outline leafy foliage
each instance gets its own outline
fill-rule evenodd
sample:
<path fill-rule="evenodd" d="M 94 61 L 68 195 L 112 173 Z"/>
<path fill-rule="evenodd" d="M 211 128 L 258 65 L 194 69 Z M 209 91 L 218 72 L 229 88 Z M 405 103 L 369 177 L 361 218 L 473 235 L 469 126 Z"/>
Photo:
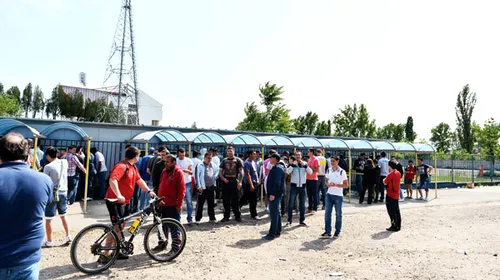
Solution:
<path fill-rule="evenodd" d="M 377 128 L 377 135 L 376 133 L 377 138 L 388 139 L 389 139 L 393 140 L 397 142 L 401 142 L 403 140 L 405 133 L 405 125 L 403 124 L 399 124 L 397 125 L 393 123 L 389 123 L 389 124 L 381 128 Z"/>
<path fill-rule="evenodd" d="M 476 93 L 471 92 L 468 83 L 459 93 L 457 97 L 456 107 L 455 108 L 456 112 L 457 124 L 457 135 L 461 148 L 465 150 L 469 153 L 472 153 L 474 143 L 472 129 L 472 116 L 475 106 L 477 100 L 476 97 Z"/>
<path fill-rule="evenodd" d="M 417 135 L 415 131 L 414 133 L 413 126 L 413 120 L 412 116 L 408 116 L 407 121 L 405 127 L 405 137 L 406 141 L 411 142 L 412 142 L 416 139 Z"/>
<path fill-rule="evenodd" d="M 430 139 L 432 143 L 436 148 L 438 152 L 441 152 L 448 153 L 452 147 L 452 143 L 454 136 L 452 131 L 450 127 L 447 123 L 442 122 L 430 130 L 432 135 Z"/>
<path fill-rule="evenodd" d="M 4 94 L 0 94 L 0 116 L 5 116 L 16 117 L 20 116 L 21 108 L 19 104 L 16 99 L 12 95 Z"/>
<path fill-rule="evenodd" d="M 347 105 L 341 111 L 339 114 L 334 114 L 332 122 L 335 125 L 334 134 L 338 136 L 343 136 L 365 138 L 371 138 L 375 137 L 376 133 L 376 127 L 375 120 L 371 120 L 366 108 L 362 103 L 359 109 L 355 103 L 353 106 Z"/>
<path fill-rule="evenodd" d="M 500 155 L 500 147 L 499 143 L 500 133 L 500 124 L 496 122 L 494 118 L 489 118 L 485 123 L 483 127 L 478 131 L 476 130 L 475 136 L 477 137 L 477 141 L 481 150 L 481 153 L 487 155 L 491 156 Z"/>
<path fill-rule="evenodd" d="M 21 94 L 19 88 L 16 86 L 14 86 L 7 90 L 6 94 L 11 96 L 14 97 L 14 98 L 19 105 L 21 105 Z"/>
<path fill-rule="evenodd" d="M 30 82 L 25 88 L 23 91 L 21 102 L 22 107 L 25 113 L 25 116 L 27 119 L 29 110 L 32 108 L 32 104 L 33 94 L 32 85 Z"/>
<path fill-rule="evenodd" d="M 43 110 L 45 106 L 44 96 L 42 91 L 39 86 L 36 86 L 35 88 L 33 100 L 32 113 L 32 118 L 36 118 L 36 115 L 41 111 L 43 116 Z"/>

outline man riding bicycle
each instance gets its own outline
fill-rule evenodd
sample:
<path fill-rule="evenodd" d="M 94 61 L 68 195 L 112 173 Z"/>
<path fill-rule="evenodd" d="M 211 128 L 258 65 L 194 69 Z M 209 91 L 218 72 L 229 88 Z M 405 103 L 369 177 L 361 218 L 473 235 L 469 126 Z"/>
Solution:
<path fill-rule="evenodd" d="M 154 192 L 150 190 L 144 180 L 140 176 L 137 168 L 135 165 L 139 159 L 140 151 L 137 147 L 131 146 L 125 151 L 125 159 L 117 163 L 113 168 L 109 177 L 109 188 L 108 188 L 105 196 L 106 204 L 112 223 L 114 223 L 120 219 L 129 215 L 130 213 L 130 200 L 133 194 L 135 185 L 136 184 L 152 198 L 156 196 Z M 98 262 L 107 263 L 110 259 L 110 255 L 101 255 Z M 115 226 L 114 230 L 120 238 L 123 238 L 119 227 Z M 119 252 L 118 259 L 128 259 L 128 255 Z M 116 199 L 116 202 L 109 201 L 109 199 Z M 107 239 L 106 246 L 110 245 Z M 122 228 L 125 226 L 123 223 Z"/>

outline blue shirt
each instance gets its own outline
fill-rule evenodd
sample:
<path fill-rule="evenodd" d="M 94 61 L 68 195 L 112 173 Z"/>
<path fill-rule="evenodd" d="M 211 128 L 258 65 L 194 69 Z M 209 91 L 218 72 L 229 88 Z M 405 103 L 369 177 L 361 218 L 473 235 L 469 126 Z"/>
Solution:
<path fill-rule="evenodd" d="M 27 164 L 23 162 L 5 162 L 0 167 L 0 220 L 5 225 L 0 232 L 0 269 L 10 268 L 25 265 L 30 265 L 39 262 L 41 258 L 41 247 L 45 234 L 43 223 L 46 205 L 51 202 L 52 198 L 53 183 L 49 177 L 45 174 L 31 170 Z"/>
<path fill-rule="evenodd" d="M 243 182 L 249 183 L 247 179 L 246 172 L 249 172 L 250 176 L 251 176 L 252 182 L 257 182 L 258 176 L 257 178 L 256 164 L 254 161 L 250 161 L 248 158 L 244 163 L 244 166 L 243 166 L 245 174 Z"/>
<path fill-rule="evenodd" d="M 154 156 L 152 155 L 148 155 L 144 157 L 143 156 L 140 167 L 139 165 L 139 173 L 141 177 L 144 181 L 150 181 L 150 174 L 147 173 L 147 169 L 150 161 Z"/>

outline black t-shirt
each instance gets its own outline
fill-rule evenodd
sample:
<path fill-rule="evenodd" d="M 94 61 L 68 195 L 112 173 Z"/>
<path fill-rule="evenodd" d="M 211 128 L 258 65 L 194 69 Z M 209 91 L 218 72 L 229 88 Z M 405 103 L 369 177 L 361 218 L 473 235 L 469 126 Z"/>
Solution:
<path fill-rule="evenodd" d="M 223 159 L 220 165 L 220 167 L 223 171 L 223 176 L 226 178 L 237 178 L 239 172 L 243 166 L 241 159 L 235 157 L 231 159 L 227 158 Z"/>
<path fill-rule="evenodd" d="M 418 166 L 418 172 L 420 176 L 420 180 L 427 180 L 428 176 L 428 170 L 429 166 L 425 164 L 423 164 Z"/>
<path fill-rule="evenodd" d="M 163 170 L 165 167 L 165 162 L 159 157 L 155 159 L 155 163 L 154 161 L 151 170 L 150 168 L 151 176 L 151 180 L 153 187 L 155 191 L 156 192 L 159 187 L 161 178 L 161 174 Z"/>

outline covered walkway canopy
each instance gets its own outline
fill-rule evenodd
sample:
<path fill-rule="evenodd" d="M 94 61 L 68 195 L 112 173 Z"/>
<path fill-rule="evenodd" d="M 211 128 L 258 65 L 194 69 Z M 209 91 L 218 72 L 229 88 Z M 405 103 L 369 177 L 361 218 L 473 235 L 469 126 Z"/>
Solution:
<path fill-rule="evenodd" d="M 349 146 L 344 140 L 340 139 L 320 139 L 321 144 L 322 142 L 323 147 L 327 149 L 340 150 L 349 150 Z"/>
<path fill-rule="evenodd" d="M 196 144 L 225 144 L 227 143 L 223 136 L 218 133 L 214 132 L 194 132 L 192 133 L 184 133 L 183 135 L 185 136 L 189 143 Z"/>
<path fill-rule="evenodd" d="M 373 146 L 375 151 L 396 151 L 396 150 L 395 146 L 391 143 L 386 141 L 369 141 L 369 143 Z"/>
<path fill-rule="evenodd" d="M 231 144 L 236 146 L 259 146 L 259 147 L 263 146 L 263 145 L 257 137 L 251 134 L 233 134 L 231 135 L 224 135 L 223 137 L 227 143 L 227 144 Z"/>
<path fill-rule="evenodd" d="M 27 125 L 20 121 L 13 119 L 0 119 L 0 136 L 6 135 L 10 132 L 16 132 L 21 134 L 22 135 L 26 138 L 36 137 L 41 138 L 45 138 L 45 136 L 39 132 L 34 128 Z"/>
<path fill-rule="evenodd" d="M 57 122 L 46 127 L 41 133 L 48 138 L 54 139 L 77 140 L 88 139 L 89 135 L 82 128 L 71 123 L 65 122 Z"/>
<path fill-rule="evenodd" d="M 323 144 L 316 138 L 312 137 L 298 137 L 296 138 L 290 138 L 293 143 L 295 147 L 300 148 L 323 148 Z"/>
<path fill-rule="evenodd" d="M 260 136 L 258 137 L 259 141 L 264 145 L 262 146 L 281 147 L 294 147 L 294 143 L 293 142 L 289 137 L 282 135 L 274 135 L 270 136 Z"/>
<path fill-rule="evenodd" d="M 345 140 L 346 144 L 349 146 L 349 150 L 362 150 L 371 151 L 376 149 L 374 147 L 369 141 L 365 140 Z"/>
<path fill-rule="evenodd" d="M 129 142 L 148 142 L 155 143 L 153 142 L 168 143 L 176 143 L 185 144 L 189 142 L 187 138 L 184 135 L 184 134 L 176 130 L 159 130 L 155 131 L 149 131 L 140 133 L 133 137 Z"/>

